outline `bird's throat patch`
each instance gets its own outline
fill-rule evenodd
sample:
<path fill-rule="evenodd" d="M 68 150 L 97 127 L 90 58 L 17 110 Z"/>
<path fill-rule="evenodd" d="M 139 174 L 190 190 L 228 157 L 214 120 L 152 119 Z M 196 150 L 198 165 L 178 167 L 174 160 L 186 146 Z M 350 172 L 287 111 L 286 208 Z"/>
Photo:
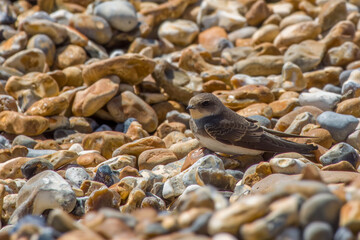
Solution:
<path fill-rule="evenodd" d="M 202 113 L 196 109 L 190 109 L 190 113 L 192 118 L 195 120 L 208 116 L 208 115 Z"/>

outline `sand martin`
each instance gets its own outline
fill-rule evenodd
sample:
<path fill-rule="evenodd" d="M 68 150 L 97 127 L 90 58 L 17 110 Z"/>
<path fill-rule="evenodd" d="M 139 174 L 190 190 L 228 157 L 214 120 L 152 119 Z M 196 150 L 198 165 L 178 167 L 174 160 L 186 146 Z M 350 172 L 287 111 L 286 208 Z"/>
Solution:
<path fill-rule="evenodd" d="M 195 136 L 203 146 L 215 152 L 220 152 L 232 155 L 242 155 L 240 154 L 255 155 L 261 154 L 264 152 L 296 152 L 304 154 L 308 154 L 317 149 L 315 145 L 300 144 L 280 138 L 283 137 L 305 137 L 296 135 L 283 133 L 260 126 L 253 120 L 239 115 L 230 109 L 223 105 L 221 101 L 214 95 L 210 93 L 203 93 L 195 96 L 190 99 L 189 104 L 187 108 L 191 113 L 190 127 Z"/>

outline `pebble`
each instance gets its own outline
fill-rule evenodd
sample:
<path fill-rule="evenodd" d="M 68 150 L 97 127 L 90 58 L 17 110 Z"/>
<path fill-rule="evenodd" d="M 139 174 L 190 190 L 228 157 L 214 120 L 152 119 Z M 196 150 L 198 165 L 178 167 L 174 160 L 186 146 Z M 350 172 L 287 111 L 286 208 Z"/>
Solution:
<path fill-rule="evenodd" d="M 14 223 L 21 219 L 24 216 L 28 214 L 33 214 L 37 215 L 42 214 L 44 210 L 58 208 L 60 208 L 69 213 L 75 206 L 76 197 L 70 186 L 60 175 L 55 172 L 47 170 L 38 174 L 30 179 L 21 189 L 18 194 L 17 206 L 18 206 L 12 215 L 9 221 L 10 223 Z M 32 208 L 27 207 L 30 205 Z"/>
<path fill-rule="evenodd" d="M 352 164 L 356 169 L 359 164 L 360 158 L 360 157 L 356 150 L 350 145 L 346 143 L 342 142 L 335 145 L 324 154 L 319 159 L 324 166 L 337 163 L 341 161 L 347 161 Z"/>
<path fill-rule="evenodd" d="M 353 116 L 326 111 L 321 114 L 317 117 L 317 121 L 320 126 L 325 129 L 329 131 L 334 140 L 338 142 L 344 141 L 347 137 L 350 134 L 354 131 L 357 126 L 359 122 L 359 120 Z"/>
<path fill-rule="evenodd" d="M 358 102 L 360 97 L 359 44 L 358 22 L 360 18 L 358 0 L 310 1 L 235 1 L 227 0 L 119 1 L 27 0 L 5 2 L 0 7 L 0 187 L 1 239 L 39 238 L 44 239 L 315 239 L 355 239 L 359 232 L 358 179 L 360 139 Z M 294 153 L 231 156 L 204 149 L 189 128 L 190 115 L 186 108 L 190 99 L 199 92 L 211 92 L 233 111 L 267 128 L 313 138 L 290 138 L 293 142 L 318 145 L 313 156 Z"/>
<path fill-rule="evenodd" d="M 98 16 L 102 17 L 107 20 L 112 27 L 116 29 L 124 32 L 128 32 L 132 30 L 137 26 L 138 22 L 136 12 L 134 6 L 130 2 L 120 1 L 110 1 L 108 2 L 104 2 L 98 5 L 94 9 L 94 14 Z"/>
<path fill-rule="evenodd" d="M 304 240 L 313 240 L 318 239 L 320 240 L 331 239 L 333 235 L 333 231 L 330 225 L 326 223 L 322 222 L 313 222 L 306 227 L 304 231 Z"/>

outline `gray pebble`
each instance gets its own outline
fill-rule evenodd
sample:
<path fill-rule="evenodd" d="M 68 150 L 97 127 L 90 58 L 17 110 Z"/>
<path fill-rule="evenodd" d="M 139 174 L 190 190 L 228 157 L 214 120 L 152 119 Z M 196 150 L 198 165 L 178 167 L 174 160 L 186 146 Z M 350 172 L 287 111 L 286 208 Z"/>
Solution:
<path fill-rule="evenodd" d="M 270 120 L 267 118 L 263 116 L 259 115 L 254 115 L 249 117 L 247 117 L 253 120 L 256 120 L 258 123 L 259 124 L 264 127 L 271 128 L 272 125 Z"/>
<path fill-rule="evenodd" d="M 357 118 L 351 115 L 340 114 L 334 112 L 326 111 L 321 114 L 317 117 L 317 121 L 320 126 L 325 129 L 329 131 L 333 138 L 338 142 L 345 141 L 348 135 L 352 133 L 358 125 L 359 121 Z"/>
<path fill-rule="evenodd" d="M 15 138 L 12 143 L 12 146 L 21 145 L 19 146 L 24 146 L 28 148 L 34 148 L 34 147 L 37 143 L 38 142 L 33 139 L 27 136 L 23 135 L 19 135 L 16 137 Z"/>
<path fill-rule="evenodd" d="M 179 122 L 185 124 L 188 130 L 190 128 L 189 123 L 190 118 L 191 118 L 189 114 L 185 113 L 181 113 L 176 110 L 175 110 L 168 112 L 166 115 L 166 119 L 170 122 Z"/>
<path fill-rule="evenodd" d="M 69 180 L 75 184 L 79 187 L 80 187 L 83 181 L 88 180 L 91 178 L 84 168 L 80 167 L 70 167 L 72 168 L 68 168 L 65 173 L 65 178 Z"/>
<path fill-rule="evenodd" d="M 124 32 L 128 32 L 132 30 L 137 26 L 138 22 L 137 18 L 136 11 L 132 4 L 126 1 L 107 1 L 109 2 L 104 2 L 96 6 L 94 10 L 95 15 L 100 16 L 107 20 L 113 28 Z"/>
<path fill-rule="evenodd" d="M 331 227 L 329 224 L 322 222 L 314 222 L 310 224 L 305 228 L 304 233 L 303 239 L 306 240 L 328 240 L 332 239 L 333 235 L 333 232 Z"/>
<path fill-rule="evenodd" d="M 299 97 L 299 102 L 301 106 L 308 106 L 308 105 L 317 107 L 324 111 L 330 111 L 334 109 L 337 104 L 341 100 L 341 96 L 342 95 L 329 92 L 321 91 L 320 89 L 320 91 L 305 93 L 301 93 Z"/>
<path fill-rule="evenodd" d="M 342 142 L 338 144 L 337 144 L 320 157 L 320 161 L 324 166 L 337 163 L 341 161 L 347 161 L 352 164 L 356 169 L 359 163 L 360 157 L 356 150 L 350 145 L 346 143 Z"/>
<path fill-rule="evenodd" d="M 338 223 L 339 213 L 342 203 L 335 195 L 327 193 L 321 193 L 315 195 L 307 200 L 302 206 L 300 212 L 300 221 L 303 227 L 313 222 L 319 221 L 326 222 L 335 227 Z"/>
<path fill-rule="evenodd" d="M 28 153 L 26 157 L 32 158 L 37 157 L 39 157 L 55 153 L 58 151 L 54 150 L 38 150 L 30 149 L 29 147 L 28 152 Z"/>
<path fill-rule="evenodd" d="M 323 88 L 324 91 L 330 92 L 338 94 L 341 94 L 341 88 L 332 84 L 326 84 Z"/>

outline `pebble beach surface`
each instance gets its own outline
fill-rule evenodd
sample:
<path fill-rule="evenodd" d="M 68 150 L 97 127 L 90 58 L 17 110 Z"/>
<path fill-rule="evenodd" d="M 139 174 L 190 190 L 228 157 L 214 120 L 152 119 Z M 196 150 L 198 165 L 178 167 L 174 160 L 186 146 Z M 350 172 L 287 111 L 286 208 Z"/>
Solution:
<path fill-rule="evenodd" d="M 133 240 L 151 239 L 162 240 L 231 240 L 235 239 L 252 240 L 354 240 L 360 238 L 360 0 L 355 0 L 128 0 L 20 0 L 16 1 L 0 0 L 0 240 Z M 230 156 L 202 148 L 189 127 L 190 116 L 186 109 L 190 98 L 201 92 L 213 93 L 229 108 L 241 115 L 256 120 L 260 125 L 282 132 L 312 137 L 288 139 L 296 142 L 314 144 L 319 148 L 310 155 L 294 153 Z"/>

